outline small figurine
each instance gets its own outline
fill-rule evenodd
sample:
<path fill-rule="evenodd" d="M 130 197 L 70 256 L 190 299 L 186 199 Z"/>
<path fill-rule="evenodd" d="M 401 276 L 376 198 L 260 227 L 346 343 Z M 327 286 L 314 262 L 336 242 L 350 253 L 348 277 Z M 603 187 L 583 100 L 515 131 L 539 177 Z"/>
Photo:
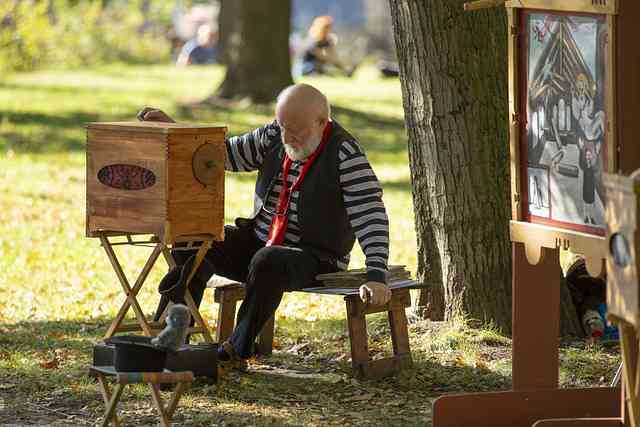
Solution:
<path fill-rule="evenodd" d="M 168 348 L 175 351 L 185 344 L 191 317 L 189 309 L 187 306 L 180 304 L 174 304 L 169 310 L 166 320 L 167 326 L 161 331 L 159 335 L 151 340 L 151 344 L 155 346 Z"/>

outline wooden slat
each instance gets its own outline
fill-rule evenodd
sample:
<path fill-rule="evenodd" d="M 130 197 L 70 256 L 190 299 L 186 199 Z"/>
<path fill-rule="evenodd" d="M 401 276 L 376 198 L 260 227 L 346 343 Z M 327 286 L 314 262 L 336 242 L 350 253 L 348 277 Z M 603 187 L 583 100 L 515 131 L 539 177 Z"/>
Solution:
<path fill-rule="evenodd" d="M 143 199 L 131 194 L 126 194 L 119 196 L 91 195 L 88 197 L 89 207 L 89 216 L 100 216 L 118 218 L 131 218 L 135 219 L 142 218 L 163 222 L 166 216 L 166 206 L 164 200 L 160 199 Z"/>
<path fill-rule="evenodd" d="M 620 413 L 620 389 L 603 387 L 583 389 L 552 389 L 516 391 L 487 392 L 468 394 L 452 394 L 439 397 L 433 404 L 433 427 L 459 427 L 463 426 L 484 427 L 530 427 L 539 420 L 552 418 L 617 417 Z"/>
<path fill-rule="evenodd" d="M 640 113 L 640 65 L 640 43 L 635 42 L 638 36 L 638 22 L 640 22 L 640 2 L 632 0 L 619 1 L 619 14 L 615 18 L 614 31 L 609 34 L 616 43 L 613 48 L 615 52 L 615 61 L 612 65 L 615 78 L 615 121 L 618 125 L 613 129 L 620 148 L 618 170 L 624 174 L 629 174 L 640 167 L 640 147 L 637 141 L 637 136 L 640 132 L 640 122 L 637 118 Z"/>
<path fill-rule="evenodd" d="M 362 379 L 370 380 L 383 378 L 404 369 L 410 368 L 413 364 L 413 363 L 410 353 L 398 356 L 368 361 L 362 364 L 359 369 L 362 373 Z"/>
<path fill-rule="evenodd" d="M 136 161 L 164 161 L 167 157 L 166 138 L 155 135 L 150 135 L 146 137 L 115 134 L 91 135 L 86 147 L 93 161 L 106 161 L 110 162 L 127 160 Z"/>
<path fill-rule="evenodd" d="M 589 0 L 510 0 L 505 3 L 506 8 L 521 8 L 573 12 L 602 13 L 613 14 L 617 13 L 616 7 L 617 1 L 613 0 L 609 0 L 603 4 Z"/>
<path fill-rule="evenodd" d="M 134 322 L 127 322 L 122 324 L 117 328 L 116 328 L 115 332 L 134 332 L 142 330 L 139 324 Z M 166 325 L 164 322 L 149 322 L 150 329 L 155 332 L 163 330 Z M 192 327 L 188 329 L 188 333 L 192 334 L 195 333 L 199 333 L 203 332 L 203 329 L 199 327 Z"/>
<path fill-rule="evenodd" d="M 139 121 L 130 121 L 126 122 L 96 122 L 88 123 L 87 127 L 89 131 L 96 130 L 100 130 L 124 132 L 137 132 L 157 134 L 200 134 L 204 133 L 215 134 L 226 133 L 228 127 L 224 126 L 198 125 L 179 123 L 152 122 L 148 121 L 143 122 Z"/>
<path fill-rule="evenodd" d="M 103 230 L 108 231 L 129 232 L 143 234 L 153 234 L 158 235 L 161 239 L 164 234 L 164 224 L 159 222 L 159 218 L 147 218 L 143 219 L 137 218 L 117 218 L 94 215 L 89 216 L 89 231 L 94 232 Z"/>
<path fill-rule="evenodd" d="M 511 202 L 512 220 L 517 221 L 522 220 L 520 169 L 520 129 L 518 120 L 513 120 L 521 117 L 519 101 L 518 71 L 519 53 L 519 12 L 511 8 L 507 8 L 507 15 L 508 21 L 507 23 L 511 33 L 508 39 L 508 82 L 509 96 L 508 100 L 509 108 L 509 131 L 511 183 Z"/>
<path fill-rule="evenodd" d="M 631 426 L 637 426 L 640 421 L 640 409 L 638 400 L 635 393 L 636 389 L 636 371 L 638 368 L 638 343 L 635 331 L 632 325 L 622 321 L 618 326 L 620 331 L 620 342 L 623 365 L 623 382 L 625 389 L 627 407 L 630 419 Z"/>
<path fill-rule="evenodd" d="M 533 427 L 624 427 L 621 417 L 616 418 L 568 418 L 550 419 L 540 420 L 533 424 Z"/>

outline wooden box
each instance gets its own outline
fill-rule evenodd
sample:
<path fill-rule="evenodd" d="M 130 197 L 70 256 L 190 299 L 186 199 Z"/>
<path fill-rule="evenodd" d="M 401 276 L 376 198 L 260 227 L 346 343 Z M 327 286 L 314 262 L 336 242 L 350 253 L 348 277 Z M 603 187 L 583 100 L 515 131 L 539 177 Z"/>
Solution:
<path fill-rule="evenodd" d="M 167 244 L 182 240 L 190 240 L 189 236 L 207 235 L 217 240 L 223 240 L 224 206 L 224 191 L 225 127 L 196 126 L 171 123 L 147 122 L 114 122 L 110 123 L 92 123 L 87 126 L 86 197 L 86 229 L 88 237 L 96 237 L 99 230 L 111 233 L 154 234 Z"/>
<path fill-rule="evenodd" d="M 637 249 L 640 242 L 640 236 L 637 231 L 640 185 L 640 180 L 635 182 L 633 178 L 619 175 L 605 175 L 605 183 L 608 202 L 606 210 L 608 252 L 606 260 L 607 280 L 607 294 L 608 316 L 614 320 L 623 320 L 636 327 L 640 327 L 640 289 L 638 281 L 638 266 Z"/>

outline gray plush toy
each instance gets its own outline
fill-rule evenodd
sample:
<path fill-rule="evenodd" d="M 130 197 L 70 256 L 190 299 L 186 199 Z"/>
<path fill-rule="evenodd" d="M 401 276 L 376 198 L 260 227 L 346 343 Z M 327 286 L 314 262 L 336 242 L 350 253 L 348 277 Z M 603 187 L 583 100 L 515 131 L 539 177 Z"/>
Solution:
<path fill-rule="evenodd" d="M 169 310 L 166 320 L 167 326 L 161 331 L 159 335 L 151 340 L 151 344 L 156 346 L 168 348 L 175 351 L 185 344 L 191 317 L 189 309 L 186 305 L 178 304 L 174 304 Z"/>

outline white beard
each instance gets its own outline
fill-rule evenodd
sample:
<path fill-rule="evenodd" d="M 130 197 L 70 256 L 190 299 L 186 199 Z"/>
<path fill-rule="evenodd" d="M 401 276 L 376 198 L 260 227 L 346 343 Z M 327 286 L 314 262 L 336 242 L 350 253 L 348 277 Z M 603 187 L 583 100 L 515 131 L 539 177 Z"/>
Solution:
<path fill-rule="evenodd" d="M 316 149 L 320 144 L 322 140 L 322 134 L 317 134 L 309 138 L 300 148 L 296 149 L 291 146 L 283 143 L 286 154 L 294 161 L 302 161 L 307 159 Z"/>

